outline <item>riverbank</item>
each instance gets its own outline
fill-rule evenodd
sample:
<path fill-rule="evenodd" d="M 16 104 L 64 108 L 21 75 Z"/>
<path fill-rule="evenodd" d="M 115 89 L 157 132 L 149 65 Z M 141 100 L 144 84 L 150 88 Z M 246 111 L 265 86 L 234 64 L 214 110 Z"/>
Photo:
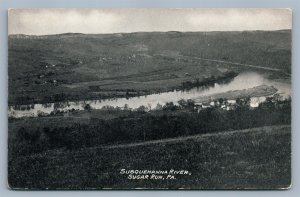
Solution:
<path fill-rule="evenodd" d="M 17 155 L 24 155 L 62 148 L 66 150 L 74 150 L 86 147 L 92 147 L 96 144 L 101 145 L 125 143 L 129 143 L 186 136 L 198 134 L 219 132 L 229 130 L 243 129 L 263 126 L 283 124 L 290 124 L 291 118 L 291 100 L 279 101 L 268 100 L 254 108 L 250 108 L 248 100 L 242 100 L 238 102 L 229 110 L 223 109 L 222 105 L 226 103 L 225 101 L 209 108 L 198 110 L 198 106 L 191 102 L 180 102 L 180 106 L 176 106 L 172 103 L 168 103 L 159 109 L 148 111 L 143 107 L 133 111 L 129 109 L 113 108 L 112 107 L 99 110 L 89 109 L 82 111 L 72 111 L 68 113 L 57 113 L 51 116 L 44 116 L 32 118 L 10 119 L 9 121 L 10 145 L 10 154 Z"/>
<path fill-rule="evenodd" d="M 181 86 L 182 90 L 178 90 L 156 94 L 146 95 L 147 96 L 124 97 L 114 99 L 98 100 L 99 99 L 91 100 L 83 100 L 76 102 L 68 101 L 70 102 L 62 102 L 39 104 L 9 106 L 9 117 L 17 117 L 36 116 L 40 115 L 42 116 L 60 111 L 62 112 L 78 110 L 84 110 L 86 106 L 95 109 L 100 109 L 107 106 L 122 108 L 136 109 L 142 106 L 153 109 L 160 105 L 164 105 L 168 102 L 172 102 L 175 104 L 182 99 L 187 100 L 191 99 L 198 103 L 216 100 L 220 98 L 229 99 L 252 97 L 269 96 L 273 94 L 277 91 L 277 93 L 288 98 L 291 94 L 291 88 L 290 84 L 282 82 L 267 79 L 265 76 L 255 72 L 244 72 L 231 79 L 232 75 L 227 76 L 225 83 L 224 80 L 224 76 L 218 78 L 214 77 L 213 79 L 209 78 L 205 80 L 208 85 L 190 89 L 187 90 Z M 200 85 L 200 81 L 195 80 L 188 86 L 195 85 Z M 212 84 L 212 82 L 217 80 L 223 83 L 216 83 Z"/>
<path fill-rule="evenodd" d="M 8 47 L 9 51 L 8 62 L 8 69 L 9 79 L 8 86 L 9 92 L 8 99 L 9 105 L 14 105 L 100 99 L 138 96 L 170 91 L 182 86 L 182 82 L 197 80 L 202 81 L 206 78 L 222 76 L 225 71 L 242 72 L 247 70 L 275 73 L 272 77 L 283 78 L 278 70 L 290 73 L 291 67 L 290 57 L 291 53 L 290 48 L 291 31 L 281 31 L 263 32 L 244 32 L 151 32 L 123 34 L 120 38 L 119 34 L 98 35 L 68 34 L 46 36 L 41 39 L 36 39 L 36 36 L 9 36 Z"/>
<path fill-rule="evenodd" d="M 217 86 L 216 91 L 214 88 L 205 90 L 201 89 L 196 89 L 189 91 L 185 92 L 177 91 L 172 92 L 139 97 L 115 99 L 111 100 L 94 100 L 75 102 L 65 102 L 42 104 L 38 104 L 15 106 L 9 106 L 8 116 L 12 118 L 32 117 L 52 115 L 59 113 L 77 111 L 92 109 L 117 108 L 121 109 L 130 110 L 137 110 L 142 107 L 148 110 L 155 109 L 166 104 L 171 102 L 175 105 L 179 105 L 178 102 L 183 99 L 190 100 L 198 104 L 202 104 L 216 101 L 220 99 L 231 100 L 250 98 L 271 96 L 277 92 L 277 89 L 271 86 L 261 85 L 253 88 L 238 90 L 230 91 L 219 93 L 213 93 L 220 89 Z"/>
<path fill-rule="evenodd" d="M 131 89 L 127 88 L 127 89 L 121 87 L 125 84 L 119 84 L 118 88 L 110 90 L 105 88 L 103 90 L 101 85 L 95 85 L 95 83 L 81 83 L 80 86 L 86 86 L 85 94 L 80 93 L 80 95 L 69 95 L 66 93 L 55 94 L 44 99 L 39 99 L 39 97 L 30 99 L 26 99 L 22 100 L 16 102 L 12 101 L 9 102 L 9 106 L 25 105 L 42 104 L 52 103 L 75 102 L 83 100 L 112 100 L 120 98 L 124 98 L 128 99 L 133 97 L 148 96 L 146 95 L 158 94 L 175 91 L 182 91 L 189 90 L 196 87 L 198 88 L 207 89 L 214 86 L 216 84 L 224 84 L 228 83 L 236 77 L 238 73 L 230 71 L 218 75 L 214 75 L 201 79 L 197 78 L 193 79 L 177 79 L 177 86 L 165 86 L 164 81 L 157 81 L 160 83 L 160 87 L 152 87 L 146 86 L 141 89 L 136 87 Z M 66 88 L 74 89 L 75 84 L 67 85 Z M 114 82 L 114 86 L 118 84 Z M 78 91 L 75 92 L 79 93 Z"/>
<path fill-rule="evenodd" d="M 261 86 L 257 86 L 252 88 L 241 90 L 235 90 L 222 93 L 213 94 L 208 96 L 201 97 L 194 99 L 195 103 L 206 103 L 220 99 L 234 100 L 239 99 L 257 97 L 265 97 L 273 95 L 279 90 L 272 86 L 262 85 Z"/>

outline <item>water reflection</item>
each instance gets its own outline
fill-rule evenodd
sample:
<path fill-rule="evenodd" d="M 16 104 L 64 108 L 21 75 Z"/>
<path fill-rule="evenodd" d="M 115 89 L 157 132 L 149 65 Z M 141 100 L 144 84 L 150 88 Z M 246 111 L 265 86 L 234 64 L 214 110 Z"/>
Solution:
<path fill-rule="evenodd" d="M 273 86 L 278 89 L 278 93 L 283 95 L 287 97 L 291 95 L 291 84 L 273 81 L 267 79 L 262 75 L 255 72 L 244 72 L 246 73 L 241 73 L 228 83 L 222 84 L 215 83 L 212 87 L 193 88 L 189 90 L 181 91 L 183 90 L 174 90 L 174 91 L 157 94 L 153 94 L 145 96 L 126 98 L 109 99 L 101 100 L 90 100 L 71 102 L 64 102 L 43 104 L 39 104 L 31 105 L 31 107 L 23 106 L 11 106 L 8 113 L 10 117 L 29 117 L 38 116 L 38 114 L 49 114 L 54 111 L 59 110 L 59 111 L 78 110 L 84 110 L 84 107 L 88 104 L 94 109 L 100 109 L 105 106 L 121 107 L 127 106 L 127 108 L 135 109 L 143 105 L 151 109 L 155 108 L 158 105 L 164 105 L 168 102 L 173 102 L 175 105 L 181 99 L 187 100 L 188 99 L 196 99 L 200 97 L 212 95 L 218 93 L 237 90 L 241 90 L 251 88 L 258 86 L 263 85 Z"/>

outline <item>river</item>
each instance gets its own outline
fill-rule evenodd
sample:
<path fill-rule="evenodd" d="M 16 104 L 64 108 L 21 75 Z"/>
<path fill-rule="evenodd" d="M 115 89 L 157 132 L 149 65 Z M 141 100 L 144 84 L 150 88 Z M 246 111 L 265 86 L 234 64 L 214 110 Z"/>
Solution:
<path fill-rule="evenodd" d="M 39 114 L 49 114 L 55 110 L 66 111 L 74 109 L 77 110 L 84 110 L 84 106 L 88 104 L 94 109 L 100 109 L 105 106 L 119 107 L 123 108 L 126 104 L 128 108 L 135 109 L 143 105 L 149 109 L 155 108 L 158 104 L 163 105 L 169 102 L 173 102 L 175 105 L 181 99 L 195 99 L 200 97 L 207 96 L 218 93 L 236 90 L 241 90 L 251 88 L 258 86 L 263 85 L 273 86 L 278 89 L 278 93 L 286 97 L 291 95 L 291 84 L 270 80 L 263 75 L 256 72 L 245 72 L 241 73 L 228 83 L 224 84 L 220 84 L 216 83 L 214 86 L 207 88 L 194 88 L 186 91 L 178 90 L 157 94 L 153 94 L 145 96 L 134 97 L 128 98 L 106 99 L 102 100 L 88 100 L 73 102 L 66 102 L 42 104 L 34 104 L 34 108 L 20 110 L 20 106 L 9 106 L 8 113 L 9 117 L 13 117 L 17 118 L 24 117 L 35 117 Z M 253 98 L 252 97 L 251 101 L 255 102 L 259 102 L 262 100 Z M 253 103 L 253 106 L 256 106 L 256 103 Z"/>

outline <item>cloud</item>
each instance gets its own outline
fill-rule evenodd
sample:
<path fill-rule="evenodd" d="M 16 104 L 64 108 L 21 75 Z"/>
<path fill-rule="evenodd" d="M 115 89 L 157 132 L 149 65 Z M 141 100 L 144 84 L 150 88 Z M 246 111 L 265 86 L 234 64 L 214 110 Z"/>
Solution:
<path fill-rule="evenodd" d="M 210 10 L 201 10 L 197 13 L 194 13 L 187 15 L 186 19 L 188 23 L 196 29 L 202 29 L 208 31 L 217 31 L 221 30 L 226 31 L 230 31 L 237 30 L 235 31 L 248 30 L 270 30 L 287 29 L 291 29 L 291 14 L 290 10 L 286 9 L 212 9 Z"/>
<path fill-rule="evenodd" d="M 22 33 L 25 34 L 34 34 L 38 35 L 49 34 L 56 34 L 70 32 L 91 33 L 108 32 L 120 23 L 121 23 L 121 17 L 117 14 L 106 11 L 94 10 L 70 10 L 64 9 L 54 10 L 48 9 L 50 10 L 27 10 L 24 12 L 19 13 L 18 10 L 13 10 L 12 15 L 10 12 L 9 27 L 9 33 L 18 34 Z M 13 24 L 19 24 L 17 26 Z"/>
<path fill-rule="evenodd" d="M 9 34 L 23 34 L 36 35 L 55 34 L 71 32 L 78 33 L 114 33 L 125 32 L 148 31 L 230 31 L 253 30 L 266 30 L 291 29 L 291 12 L 287 9 L 241 9 L 237 8 L 235 9 L 13 9 L 9 11 L 9 26 L 8 28 Z"/>

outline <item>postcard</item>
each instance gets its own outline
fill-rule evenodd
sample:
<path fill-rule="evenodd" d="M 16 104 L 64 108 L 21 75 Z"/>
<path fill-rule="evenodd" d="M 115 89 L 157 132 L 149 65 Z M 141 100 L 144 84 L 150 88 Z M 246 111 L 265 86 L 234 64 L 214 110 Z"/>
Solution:
<path fill-rule="evenodd" d="M 291 184 L 291 53 L 292 13 L 290 9 L 241 8 L 211 9 L 190 8 L 186 9 L 9 9 L 8 15 L 8 184 L 11 189 L 32 190 L 62 190 L 141 189 L 289 189 Z"/>

